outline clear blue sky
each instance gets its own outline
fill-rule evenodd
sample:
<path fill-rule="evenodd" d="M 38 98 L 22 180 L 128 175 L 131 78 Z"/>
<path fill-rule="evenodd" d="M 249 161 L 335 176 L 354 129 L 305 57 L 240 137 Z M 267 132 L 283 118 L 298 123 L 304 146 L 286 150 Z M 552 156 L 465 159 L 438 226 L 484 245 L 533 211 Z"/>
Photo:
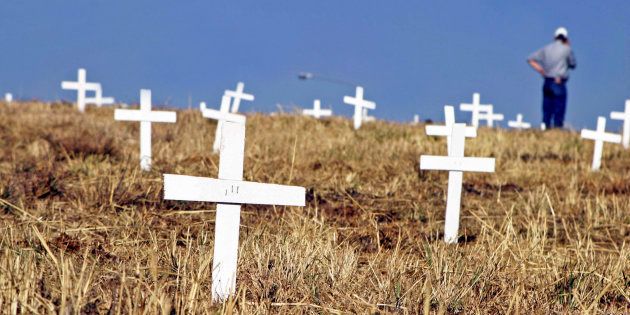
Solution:
<path fill-rule="evenodd" d="M 137 102 L 140 88 L 152 88 L 155 103 L 187 107 L 189 94 L 195 104 L 203 100 L 218 108 L 223 89 L 233 88 L 238 80 L 246 82 L 246 90 L 256 95 L 256 102 L 242 104 L 243 111 L 274 111 L 277 104 L 311 106 L 313 98 L 321 98 L 324 106 L 331 105 L 337 114 L 350 116 L 352 109 L 342 103 L 342 96 L 354 93 L 352 88 L 316 81 L 297 81 L 296 74 L 303 70 L 362 84 L 366 90 L 366 97 L 377 102 L 377 110 L 372 113 L 382 119 L 408 121 L 417 113 L 423 118 L 442 119 L 442 105 L 469 101 L 473 92 L 481 92 L 483 102 L 490 102 L 510 119 L 521 111 L 529 121 L 540 122 L 541 80 L 524 61 L 530 52 L 551 41 L 554 29 L 560 25 L 568 27 L 579 65 L 569 83 L 568 123 L 575 127 L 594 126 L 597 115 L 607 115 L 612 110 L 621 110 L 630 92 L 630 0 L 587 1 L 511 1 L 345 1 L 331 0 L 305 1 L 253 1 L 79 0 L 17 1 L 0 1 L 0 37 L 3 47 L 0 63 L 0 92 L 12 92 L 19 98 L 73 99 L 73 92 L 60 90 L 60 80 L 75 79 L 78 66 L 88 68 L 88 79 L 103 83 L 105 94 L 126 102 Z M 469 118 L 465 113 L 458 113 L 458 119 Z"/>

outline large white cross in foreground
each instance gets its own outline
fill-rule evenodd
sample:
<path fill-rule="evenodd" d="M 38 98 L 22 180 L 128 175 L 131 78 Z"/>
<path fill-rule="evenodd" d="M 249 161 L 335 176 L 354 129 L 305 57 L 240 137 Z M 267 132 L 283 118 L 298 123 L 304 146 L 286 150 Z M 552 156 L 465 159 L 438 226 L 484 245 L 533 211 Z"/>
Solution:
<path fill-rule="evenodd" d="M 299 206 L 305 206 L 305 187 L 289 186 L 243 181 L 243 170 L 245 135 L 245 124 L 225 120 L 223 124 L 219 165 L 218 179 L 168 174 L 164 174 L 164 199 L 171 200 L 217 202 L 215 229 L 212 281 L 212 294 L 213 300 L 225 300 L 231 294 L 235 292 L 237 268 L 240 214 L 240 204 L 249 204 Z"/>
<path fill-rule="evenodd" d="M 488 104 L 480 104 L 480 93 L 473 93 L 473 100 L 471 104 L 464 103 L 460 104 L 460 111 L 470 111 L 472 114 L 471 125 L 476 128 L 480 127 L 479 126 L 480 113 L 490 111 L 492 110 L 492 105 Z"/>
<path fill-rule="evenodd" d="M 250 94 L 244 93 L 244 83 L 242 82 L 238 82 L 237 87 L 235 91 L 227 90 L 225 90 L 224 95 L 228 96 L 233 99 L 232 107 L 230 112 L 234 113 L 238 112 L 240 105 L 241 100 L 249 101 L 253 101 L 254 99 L 254 95 Z"/>
<path fill-rule="evenodd" d="M 487 122 L 487 126 L 489 127 L 493 127 L 494 125 L 494 121 L 500 121 L 504 120 L 504 115 L 502 114 L 495 114 L 493 111 L 493 106 L 488 104 L 489 108 L 485 113 L 479 113 L 477 117 L 481 120 L 486 120 Z"/>
<path fill-rule="evenodd" d="M 603 142 L 621 143 L 622 137 L 617 134 L 609 133 L 605 133 L 606 119 L 607 118 L 599 116 L 597 122 L 597 127 L 595 131 L 591 130 L 583 129 L 581 131 L 581 137 L 585 139 L 590 139 L 595 141 L 594 145 L 594 149 L 592 165 L 592 170 L 599 170 L 601 165 L 601 159 L 603 151 Z"/>
<path fill-rule="evenodd" d="M 452 129 L 455 123 L 455 118 L 454 107 L 447 104 L 444 108 L 445 121 L 445 125 L 426 125 L 425 130 L 426 134 L 432 136 L 447 136 L 447 151 L 450 154 L 451 149 Z M 465 136 L 473 138 L 477 136 L 477 128 L 465 126 Z"/>
<path fill-rule="evenodd" d="M 463 180 L 463 172 L 467 171 L 482 172 L 494 172 L 495 166 L 495 158 L 464 157 L 465 135 L 465 124 L 454 124 L 452 128 L 451 139 L 451 149 L 448 156 L 436 156 L 422 155 L 420 158 L 420 169 L 427 170 L 445 170 L 449 171 L 449 176 L 447 196 L 447 202 L 445 220 L 444 239 L 446 243 L 456 243 L 458 238 L 459 223 L 461 199 L 461 192 Z"/>
<path fill-rule="evenodd" d="M 625 104 L 625 108 L 624 112 L 611 112 L 610 117 L 612 119 L 619 120 L 623 120 L 622 141 L 624 148 L 630 148 L 630 100 L 626 100 Z"/>
<path fill-rule="evenodd" d="M 233 113 L 230 113 L 229 109 L 230 105 L 230 96 L 224 95 L 221 102 L 220 110 L 216 110 L 207 108 L 205 102 L 200 102 L 200 108 L 203 117 L 211 119 L 217 120 L 217 127 L 215 133 L 215 137 L 213 145 L 213 152 L 218 153 L 220 149 L 221 140 L 222 136 L 222 126 L 224 121 L 231 121 L 240 123 L 245 124 L 246 120 L 245 116 Z"/>
<path fill-rule="evenodd" d="M 319 99 L 315 99 L 317 100 L 314 100 L 313 109 L 303 109 L 303 115 L 310 116 L 311 116 L 317 119 L 322 118 L 320 117 L 331 116 L 332 114 L 332 110 L 330 109 L 321 109 L 321 102 Z"/>
<path fill-rule="evenodd" d="M 360 128 L 365 116 L 367 116 L 367 109 L 372 109 L 373 111 L 376 107 L 376 104 L 374 102 L 365 100 L 363 99 L 364 95 L 364 89 L 360 86 L 356 86 L 355 97 L 348 96 L 344 96 L 344 103 L 355 106 L 354 115 L 354 129 L 356 130 Z M 366 111 L 363 110 L 365 107 Z"/>
<path fill-rule="evenodd" d="M 140 110 L 116 109 L 114 113 L 115 120 L 124 121 L 140 121 L 140 165 L 142 170 L 147 171 L 151 170 L 151 160 L 152 156 L 151 149 L 151 123 L 154 122 L 176 123 L 176 112 L 164 111 L 151 111 L 151 90 L 143 90 L 140 91 Z"/>
<path fill-rule="evenodd" d="M 508 126 L 512 128 L 519 129 L 526 129 L 531 128 L 531 124 L 523 121 L 523 115 L 519 113 L 517 116 L 516 121 L 508 121 Z"/>
<path fill-rule="evenodd" d="M 65 90 L 77 90 L 77 106 L 80 112 L 84 112 L 86 103 L 86 91 L 95 91 L 101 87 L 99 83 L 86 82 L 86 70 L 81 67 L 78 71 L 78 78 L 76 82 L 68 81 L 62 81 L 61 88 Z"/>
<path fill-rule="evenodd" d="M 98 88 L 99 89 L 95 90 L 95 93 L 94 97 L 86 97 L 85 99 L 85 103 L 88 104 L 93 104 L 97 106 L 98 107 L 100 107 L 104 105 L 109 105 L 114 104 L 115 101 L 113 97 L 103 97 L 103 92 L 101 84 L 97 83 L 98 84 Z"/>

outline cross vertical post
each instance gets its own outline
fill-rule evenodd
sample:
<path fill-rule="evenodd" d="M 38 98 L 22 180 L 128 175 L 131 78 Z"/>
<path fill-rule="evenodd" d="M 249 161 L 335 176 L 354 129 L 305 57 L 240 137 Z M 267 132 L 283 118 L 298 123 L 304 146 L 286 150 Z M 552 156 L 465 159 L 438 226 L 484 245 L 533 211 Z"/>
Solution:
<path fill-rule="evenodd" d="M 215 244 L 223 244 L 214 248 L 212 280 L 212 289 L 213 299 L 224 299 L 235 291 L 238 253 L 240 218 L 240 204 L 225 204 L 219 203 L 216 210 L 215 233 Z M 231 122 L 226 122 L 222 124 L 223 130 L 221 140 L 219 171 L 218 178 L 222 179 L 239 181 L 243 179 L 244 145 L 245 141 L 245 125 Z"/>

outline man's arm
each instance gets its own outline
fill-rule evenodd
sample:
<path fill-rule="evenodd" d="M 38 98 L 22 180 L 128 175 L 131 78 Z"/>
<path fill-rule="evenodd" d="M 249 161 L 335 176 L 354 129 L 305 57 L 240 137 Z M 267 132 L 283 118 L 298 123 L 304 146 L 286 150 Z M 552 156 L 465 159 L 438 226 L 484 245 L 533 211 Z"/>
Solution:
<path fill-rule="evenodd" d="M 533 59 L 529 59 L 528 62 L 531 67 L 540 74 L 544 77 L 545 76 L 545 72 L 543 68 L 537 61 Z"/>
<path fill-rule="evenodd" d="M 543 68 L 540 63 L 540 62 L 543 58 L 544 53 L 543 49 L 539 49 L 530 55 L 527 60 L 528 64 L 536 71 L 544 77 L 545 76 L 545 72 Z"/>

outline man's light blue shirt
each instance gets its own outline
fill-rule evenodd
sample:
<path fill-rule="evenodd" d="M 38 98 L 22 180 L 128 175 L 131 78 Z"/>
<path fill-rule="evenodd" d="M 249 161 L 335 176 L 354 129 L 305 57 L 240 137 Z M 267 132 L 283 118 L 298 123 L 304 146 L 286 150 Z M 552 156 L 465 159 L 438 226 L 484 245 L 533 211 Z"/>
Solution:
<path fill-rule="evenodd" d="M 555 40 L 555 41 L 536 51 L 529 56 L 527 60 L 533 60 L 539 63 L 545 71 L 545 76 L 551 78 L 555 78 L 559 77 L 565 79 L 569 78 L 569 70 L 576 68 L 577 62 L 570 45 L 565 44 L 560 40 Z"/>

